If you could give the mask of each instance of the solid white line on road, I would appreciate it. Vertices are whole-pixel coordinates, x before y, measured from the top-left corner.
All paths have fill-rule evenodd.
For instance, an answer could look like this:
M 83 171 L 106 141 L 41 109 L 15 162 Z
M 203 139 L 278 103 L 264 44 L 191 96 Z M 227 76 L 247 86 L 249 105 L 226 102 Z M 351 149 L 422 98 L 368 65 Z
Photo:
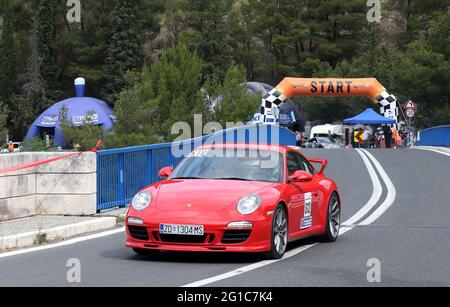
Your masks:
M 382 166 L 376 158 L 369 152 L 365 150 L 362 150 L 372 161 L 377 169 L 387 187 L 387 195 L 385 201 L 365 220 L 359 224 L 364 226 L 369 225 L 373 223 L 381 217 L 393 204 L 395 200 L 396 196 L 396 189 L 391 180 Z
M 343 225 L 347 225 L 351 226 L 354 225 L 376 206 L 382 195 L 382 186 L 374 169 L 368 158 L 364 155 L 360 149 L 356 150 L 363 160 L 369 172 L 370 177 L 373 184 L 373 192 L 372 196 L 365 206 L 364 206 L 352 217 Z
M 205 279 L 192 283 L 182 286 L 183 287 L 200 287 L 220 281 L 226 279 L 243 274 L 268 265 L 278 262 L 282 260 L 288 259 L 302 252 L 307 250 L 312 247 L 313 247 L 319 244 L 315 243 L 316 244 L 307 245 L 288 251 L 282 259 L 278 260 L 268 260 L 262 261 L 243 267 L 237 269 L 226 273 L 209 278 Z
M 450 156 L 450 153 L 448 152 L 443 151 L 445 150 L 441 150 L 437 148 L 423 147 L 415 147 L 413 148 L 417 150 L 428 151 L 438 153 L 443 155 Z
M 274 260 L 270 260 L 262 261 L 257 263 L 242 267 L 232 271 L 195 282 L 182 286 L 183 287 L 201 287 L 207 285 L 226 279 L 237 276 L 274 263 L 288 259 L 305 251 L 319 244 L 317 243 L 315 244 L 307 245 L 289 251 L 282 259 Z M 377 210 L 372 214 L 376 214 L 377 218 L 372 221 L 375 221 L 379 216 L 377 215 L 383 214 L 392 204 L 388 205 L 391 199 L 395 200 L 395 186 L 393 190 L 389 188 L 389 182 L 393 188 L 392 182 L 382 168 L 380 163 L 371 155 L 369 154 L 375 166 L 382 175 L 383 180 L 388 179 L 386 183 L 388 187 L 388 194 L 386 198 L 390 200 L 383 203 L 384 205 L 383 210 Z M 368 160 L 362 159 L 368 168 L 369 173 L 372 179 L 373 184 L 373 188 L 376 189 L 375 184 L 378 179 L 376 180 L 371 176 L 377 174 L 375 172 L 371 173 L 370 169 L 366 163 Z M 340 235 L 344 234 L 349 231 L 355 228 L 351 226 L 349 227 L 343 227 L 340 232 Z M 344 225 L 351 224 L 347 221 L 343 223 Z M 370 217 L 364 221 L 366 222 L 370 221 Z M 389 194 L 394 192 L 393 198 Z M 368 203 L 374 200 L 371 198 Z M 348 220 L 350 221 L 353 220 L 353 217 Z M 363 149 L 362 151 L 366 153 Z M 372 165 L 369 163 L 370 167 Z M 368 205 L 366 204 L 364 207 Z
M 3 258 L 19 255 L 36 252 L 49 249 L 66 246 L 71 245 L 85 241 L 96 239 L 116 234 L 124 232 L 126 228 L 122 227 L 120 228 L 90 235 L 72 239 L 54 244 L 40 246 L 26 249 L 3 253 L 0 254 L 0 259 Z

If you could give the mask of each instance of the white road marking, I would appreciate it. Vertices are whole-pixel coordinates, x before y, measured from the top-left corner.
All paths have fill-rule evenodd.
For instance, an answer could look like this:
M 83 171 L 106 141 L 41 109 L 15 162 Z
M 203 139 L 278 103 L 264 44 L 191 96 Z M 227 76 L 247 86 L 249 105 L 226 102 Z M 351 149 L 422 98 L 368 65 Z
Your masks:
M 288 251 L 282 259 L 278 260 L 268 260 L 262 261 L 243 267 L 237 269 L 226 273 L 209 278 L 192 283 L 182 286 L 183 287 L 199 287 L 214 283 L 215 282 L 226 279 L 243 274 L 250 271 L 278 262 L 282 260 L 288 259 L 302 252 L 307 250 L 312 247 L 313 247 L 319 244 L 317 243 L 313 244 L 304 246 Z
M 36 252 L 49 249 L 61 247 L 71 245 L 85 241 L 96 239 L 116 234 L 121 233 L 125 231 L 124 227 L 99 233 L 82 237 L 72 239 L 54 244 L 45 245 L 26 249 L 18 250 L 10 252 L 2 253 L 0 255 L 0 259 L 3 258 L 30 253 Z
M 243 274 L 257 269 L 266 266 L 288 259 L 305 251 L 319 244 L 319 243 L 303 246 L 289 251 L 282 259 L 274 260 L 269 260 L 263 261 L 236 269 L 232 271 L 205 279 L 182 286 L 183 287 L 200 287 Z M 365 153 L 366 153 L 380 173 L 388 188 L 388 194 L 384 203 L 364 221 L 364 225 L 368 225 L 378 219 L 385 211 L 389 209 L 396 197 L 396 190 L 391 181 L 379 162 L 369 153 L 364 150 L 360 150 Z M 363 158 L 363 160 L 368 169 L 370 175 L 372 179 L 374 191 L 377 187 L 376 186 L 379 181 L 373 168 L 368 160 Z M 355 228 L 353 226 L 342 227 L 339 234 L 342 235 Z M 367 204 L 363 207 L 365 211 L 370 206 L 372 206 L 373 199 L 371 198 Z M 353 216 L 347 221 L 342 224 L 346 225 L 350 224 L 349 221 L 358 221 Z M 362 217 L 360 211 L 355 215 Z M 378 195 L 378 191 L 373 193 Z M 374 178 L 373 175 L 377 177 L 377 179 Z
M 361 150 L 358 149 L 356 150 L 363 160 L 369 172 L 370 177 L 373 184 L 373 193 L 369 201 L 352 217 L 343 225 L 350 225 L 350 226 L 354 225 L 376 206 L 382 195 L 382 186 L 374 169 L 368 158 L 363 154 Z
M 438 148 L 421 147 L 415 147 L 413 148 L 417 150 L 428 151 L 438 153 L 443 155 L 450 156 L 450 153 L 446 152 L 442 150 L 436 149 Z
M 385 201 L 365 220 L 358 225 L 364 226 L 369 225 L 373 223 L 383 215 L 393 204 L 395 200 L 396 196 L 396 189 L 394 185 L 382 166 L 379 162 L 369 151 L 363 150 L 364 153 L 371 159 L 378 171 L 387 187 L 387 195 Z

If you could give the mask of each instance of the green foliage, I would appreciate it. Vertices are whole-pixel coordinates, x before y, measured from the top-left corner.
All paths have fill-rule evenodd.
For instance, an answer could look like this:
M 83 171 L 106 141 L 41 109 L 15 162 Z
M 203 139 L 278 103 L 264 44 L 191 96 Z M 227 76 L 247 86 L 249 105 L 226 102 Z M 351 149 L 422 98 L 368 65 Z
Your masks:
M 225 73 L 231 64 L 231 59 L 230 36 L 229 38 L 230 26 L 227 17 L 230 12 L 233 2 L 232 0 L 188 0 L 185 5 L 187 26 L 191 29 L 186 36 L 189 38 L 189 47 L 196 52 L 205 64 L 203 70 L 203 79 L 212 79 L 223 80 Z
M 98 141 L 104 139 L 104 131 L 102 127 L 94 123 L 93 117 L 95 112 L 88 112 L 83 120 L 82 126 L 75 125 L 67 119 L 67 108 L 61 108 L 59 116 L 61 124 L 59 129 L 61 129 L 66 145 L 66 147 L 80 151 L 86 151 L 90 150 L 95 147 Z
M 48 147 L 47 149 L 46 143 L 44 140 L 38 137 L 34 137 L 36 138 L 26 139 L 22 144 L 22 151 L 25 152 L 42 152 L 47 151 Z
M 49 89 L 48 96 L 50 98 L 54 98 L 53 93 L 57 88 L 57 60 L 56 37 L 55 38 L 56 30 L 56 0 L 39 0 L 38 14 L 37 37 L 38 43 L 37 47 L 39 56 L 42 60 L 40 70 L 47 89 Z
M 103 92 L 104 98 L 113 105 L 119 92 L 127 86 L 125 79 L 126 72 L 134 70 L 139 71 L 144 63 L 144 44 L 147 38 L 147 35 L 154 36 L 154 34 L 159 28 L 154 12 L 149 11 L 156 5 L 149 5 L 149 1 L 123 0 L 114 0 L 111 15 L 111 30 L 110 34 L 111 40 L 108 45 L 105 71 L 106 79 Z M 140 13 L 141 9 L 151 14 L 147 15 Z
M 2 3 L 6 10 L 3 20 L 3 24 L 0 42 L 0 72 L 1 70 L 0 79 L 0 100 L 10 103 L 13 96 L 17 79 L 16 63 L 17 61 L 16 50 L 17 44 L 14 38 L 15 26 L 14 16 L 10 7 L 3 2 Z
M 159 133 L 163 138 L 168 140 L 172 139 L 171 130 L 173 124 L 180 121 L 187 122 L 193 126 L 194 114 L 198 113 L 203 114 L 205 109 L 200 90 L 202 85 L 201 81 L 203 64 L 199 57 L 189 52 L 185 45 L 180 44 L 173 48 L 168 50 L 161 56 L 160 60 L 148 68 L 143 70 L 142 77 L 142 99 L 148 112 L 152 112 L 152 110 L 158 110 L 159 116 L 159 120 L 155 122 L 157 124 Z
M 189 52 L 185 45 L 180 44 L 173 48 L 167 50 L 158 62 L 150 66 L 144 67 L 142 74 L 138 77 L 132 74 L 128 74 L 128 82 L 136 84 L 121 93 L 115 108 L 117 122 L 112 132 L 106 139 L 105 143 L 108 148 L 141 145 L 157 142 L 173 140 L 178 135 L 172 135 L 172 125 L 178 122 L 188 122 L 193 132 L 194 114 L 202 114 L 204 119 L 216 120 L 225 127 L 227 122 L 245 122 L 249 121 L 260 103 L 262 99 L 249 95 L 245 86 L 245 70 L 241 67 L 232 67 L 226 72 L 223 83 L 217 82 L 209 82 L 202 90 L 202 62 L 199 57 Z M 205 98 L 221 96 L 221 104 L 216 107 L 214 114 L 210 114 L 209 110 L 211 101 Z
M 117 121 L 112 131 L 106 136 L 104 144 L 106 148 L 116 148 L 143 145 L 154 143 L 161 141 L 157 134 L 158 126 L 160 122 L 159 117 L 159 107 L 151 102 L 145 103 L 145 95 L 143 82 L 138 80 L 141 76 L 132 73 L 128 73 L 126 77 L 127 82 L 135 84 L 131 87 L 126 89 L 120 93 L 115 105 L 115 114 Z M 146 71 L 148 68 L 144 68 Z
M 223 84 L 209 85 L 210 90 L 214 93 L 214 97 L 220 96 L 219 100 L 220 102 L 214 109 L 214 111 L 212 119 L 222 125 L 222 127 L 226 128 L 228 123 L 241 123 L 245 124 L 251 120 L 255 112 L 261 104 L 261 98 L 248 93 L 246 86 L 245 71 L 242 67 L 232 67 L 227 71 Z
M 445 14 L 450 6 L 450 0 L 390 0 L 387 2 L 388 8 L 397 10 L 402 17 L 396 20 L 398 24 L 403 30 L 399 35 L 398 39 L 400 43 L 405 44 L 409 43 L 420 37 L 421 34 L 429 28 L 431 22 L 442 14 Z
M 37 49 L 37 33 L 35 28 L 31 36 L 29 46 L 29 55 L 26 61 L 26 70 L 20 75 L 18 80 L 19 90 L 18 94 L 14 97 L 13 104 L 11 107 L 11 112 L 13 116 L 12 123 L 13 133 L 16 137 L 25 135 L 28 128 L 32 123 L 35 120 L 36 114 L 39 114 L 49 106 L 51 102 L 46 96 L 46 88 L 45 81 L 41 74 L 41 68 L 42 60 Z

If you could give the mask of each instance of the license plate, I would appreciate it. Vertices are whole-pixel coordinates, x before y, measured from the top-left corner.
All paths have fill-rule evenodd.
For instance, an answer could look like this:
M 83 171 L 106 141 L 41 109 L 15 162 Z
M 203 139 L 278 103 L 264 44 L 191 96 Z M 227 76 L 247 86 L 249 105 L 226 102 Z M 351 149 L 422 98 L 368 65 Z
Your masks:
M 184 225 L 164 224 L 160 224 L 160 234 L 165 234 L 184 235 L 203 236 L 204 234 L 204 226 L 198 225 Z

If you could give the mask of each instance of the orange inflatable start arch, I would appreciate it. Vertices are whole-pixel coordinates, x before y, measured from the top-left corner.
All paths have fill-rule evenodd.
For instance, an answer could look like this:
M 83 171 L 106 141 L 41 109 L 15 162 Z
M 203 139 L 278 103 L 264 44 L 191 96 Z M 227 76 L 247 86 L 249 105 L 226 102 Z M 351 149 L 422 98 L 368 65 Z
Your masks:
M 363 96 L 367 97 L 380 106 L 381 112 L 385 117 L 395 119 L 398 123 L 398 115 L 397 100 L 395 96 L 388 93 L 382 84 L 374 78 L 294 78 L 287 77 L 277 87 L 264 96 L 259 118 L 255 118 L 255 122 L 264 123 L 277 124 L 279 121 L 279 107 L 287 100 L 295 96 L 332 96 L 336 97 Z

